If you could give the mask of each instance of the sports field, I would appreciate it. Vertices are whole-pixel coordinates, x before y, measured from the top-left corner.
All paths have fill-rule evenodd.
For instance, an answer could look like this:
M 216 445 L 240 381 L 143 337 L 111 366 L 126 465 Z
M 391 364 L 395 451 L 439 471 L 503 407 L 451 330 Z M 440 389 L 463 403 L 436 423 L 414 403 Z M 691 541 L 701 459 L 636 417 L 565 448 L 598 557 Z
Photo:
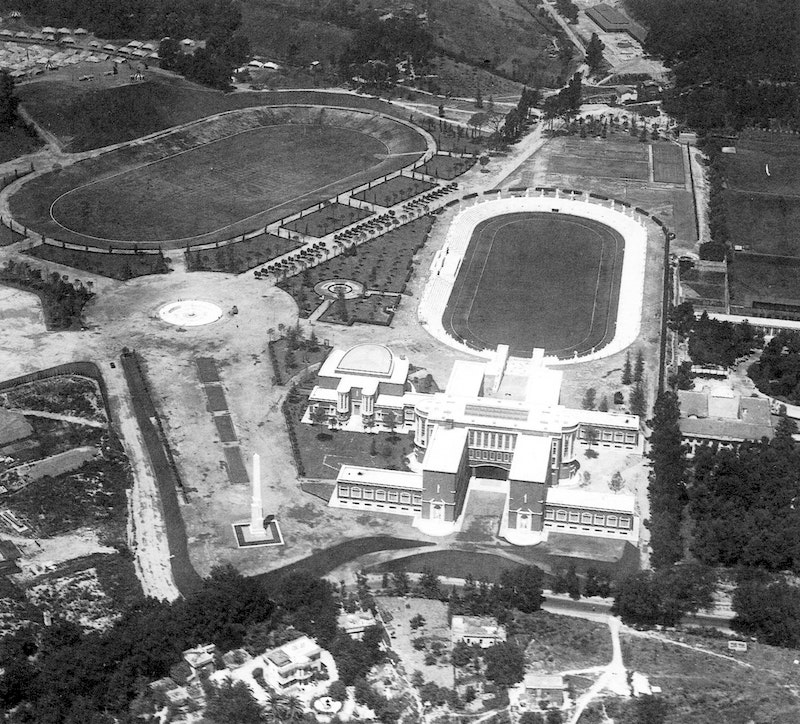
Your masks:
M 593 177 L 647 181 L 649 177 L 650 165 L 647 145 L 639 143 L 610 143 L 598 140 L 567 138 L 564 142 L 564 153 L 551 155 L 549 172 L 564 175 L 586 175 L 588 170 Z
M 411 164 L 426 149 L 425 139 L 411 127 L 374 114 L 341 109 L 284 107 L 273 109 L 248 109 L 209 119 L 141 144 L 126 147 L 34 178 L 10 199 L 11 212 L 18 222 L 50 238 L 91 246 L 125 245 L 178 246 L 208 243 L 233 238 L 309 207 L 357 185 Z
M 550 354 L 567 357 L 590 350 L 607 342 L 614 335 L 625 241 L 618 232 L 598 222 L 580 217 L 542 212 L 528 212 L 498 216 L 483 222 L 475 228 L 448 302 L 442 323 L 448 332 L 477 348 L 494 348 L 499 344 L 508 344 L 515 355 L 528 355 L 534 347 L 542 347 Z
M 675 144 L 663 143 L 657 143 L 652 145 L 653 163 L 653 177 L 655 182 L 684 185 L 685 181 L 683 154 L 683 150 L 681 146 Z
M 386 146 L 376 139 L 352 130 L 325 126 L 287 125 L 250 130 L 75 189 L 59 197 L 50 208 L 53 219 L 68 230 L 98 238 L 125 241 L 160 241 L 195 237 L 215 231 L 252 216 L 280 209 L 287 201 L 311 195 L 336 181 L 362 171 L 387 154 Z

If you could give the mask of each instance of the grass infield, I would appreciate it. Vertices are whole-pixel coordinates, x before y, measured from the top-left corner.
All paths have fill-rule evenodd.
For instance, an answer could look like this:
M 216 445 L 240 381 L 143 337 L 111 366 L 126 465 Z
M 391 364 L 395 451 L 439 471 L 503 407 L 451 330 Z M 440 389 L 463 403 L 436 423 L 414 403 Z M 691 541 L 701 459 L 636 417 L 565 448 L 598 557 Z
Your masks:
M 69 230 L 97 237 L 123 241 L 157 241 L 200 236 L 268 210 L 280 209 L 287 200 L 302 196 L 373 165 L 377 157 L 386 153 L 386 147 L 378 140 L 352 130 L 325 126 L 286 125 L 255 129 L 203 145 L 189 151 L 75 189 L 57 199 L 50 210 L 54 220 Z
M 567 357 L 591 350 L 614 337 L 624 245 L 623 237 L 610 227 L 586 218 L 543 212 L 504 214 L 485 221 L 476 227 L 456 279 L 443 319 L 445 330 L 476 348 L 494 348 L 499 344 L 510 344 L 512 355 L 529 355 L 534 347 L 544 347 L 547 353 Z
M 685 179 L 682 147 L 674 144 L 657 143 L 652 145 L 653 159 L 653 177 L 655 182 L 677 184 L 684 185 Z

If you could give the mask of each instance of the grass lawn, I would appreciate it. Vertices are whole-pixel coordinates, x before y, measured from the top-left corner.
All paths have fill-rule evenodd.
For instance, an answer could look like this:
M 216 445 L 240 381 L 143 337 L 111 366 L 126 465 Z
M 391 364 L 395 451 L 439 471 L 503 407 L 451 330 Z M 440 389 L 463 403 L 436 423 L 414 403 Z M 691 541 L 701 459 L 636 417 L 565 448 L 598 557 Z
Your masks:
M 22 240 L 25 237 L 21 234 L 11 229 L 3 224 L 0 224 L 0 247 L 8 246 Z
M 366 466 L 398 470 L 408 470 L 405 458 L 413 449 L 413 436 L 399 433 L 393 434 L 382 432 L 368 434 L 338 430 L 330 431 L 326 425 L 311 425 L 300 422 L 308 403 L 308 398 L 304 395 L 298 395 L 294 402 L 289 403 L 289 409 L 303 465 L 305 477 L 312 478 L 335 479 L 343 464 Z
M 230 239 L 309 207 L 353 187 L 406 166 L 425 148 L 423 137 L 407 126 L 369 114 L 326 108 L 289 107 L 280 109 L 249 109 L 221 118 L 212 118 L 133 147 L 125 147 L 30 180 L 10 201 L 13 215 L 19 222 L 48 236 L 90 246 L 108 246 L 110 239 L 133 248 L 137 243 L 155 247 L 171 240 L 173 247 Z
M 36 151 L 44 145 L 40 138 L 36 135 L 35 131 L 30 131 L 24 126 L 18 123 L 10 127 L 3 128 L 0 132 L 0 163 L 5 162 Z
M 340 203 L 334 202 L 284 225 L 284 228 L 306 235 L 318 238 L 334 232 L 344 227 L 355 223 L 372 215 L 370 211 Z M 367 163 L 368 151 L 360 148 L 363 160 L 359 162 Z
M 491 583 L 496 582 L 504 570 L 512 570 L 518 568 L 520 564 L 497 555 L 468 551 L 449 550 L 416 554 L 406 557 L 378 564 L 369 569 L 373 572 L 392 572 L 403 571 L 411 573 L 421 573 L 428 567 L 441 577 L 465 578 L 470 574 L 477 580 L 485 580 Z
M 736 154 L 723 154 L 726 178 L 728 182 L 728 188 L 735 191 L 746 191 L 778 195 L 797 195 L 800 184 L 800 140 L 788 134 L 773 134 L 753 132 L 744 132 L 736 145 Z
M 755 252 L 783 256 L 800 256 L 800 239 L 797 234 L 797 230 L 800 226 L 800 197 L 792 197 L 777 195 L 765 195 L 727 190 L 724 193 L 727 221 L 731 239 L 731 245 L 747 245 Z M 736 178 L 731 183 L 736 184 Z
M 694 724 L 747 724 L 751 722 L 796 722 L 800 703 L 796 685 L 796 651 L 749 643 L 748 653 L 736 655 L 753 666 L 743 667 L 734 662 L 671 644 L 636 636 L 622 636 L 622 653 L 626 668 L 644 672 L 653 684 L 662 687 L 662 696 L 670 706 L 667 724 L 690 721 Z M 687 643 L 698 645 L 730 655 L 723 640 L 706 639 L 682 634 L 681 638 Z
M 752 307 L 754 301 L 770 301 L 774 303 L 786 302 L 800 304 L 800 264 L 787 262 L 800 260 L 789 260 L 769 257 L 765 258 L 741 253 L 737 253 L 732 263 L 728 264 L 728 277 L 730 288 L 731 304 L 744 307 Z
M 396 177 L 353 195 L 353 198 L 385 207 L 389 207 L 418 195 L 435 187 L 435 184 L 425 181 L 401 176 Z
M 160 241 L 189 238 L 208 234 L 250 217 L 281 208 L 286 202 L 311 193 L 373 165 L 378 154 L 385 153 L 385 145 L 373 137 L 349 129 L 326 126 L 283 125 L 259 128 L 216 140 L 179 154 L 76 189 L 59 198 L 51 208 L 52 217 L 67 229 L 95 237 L 124 241 Z
M 275 579 L 295 571 L 304 571 L 313 576 L 320 577 L 350 561 L 373 552 L 388 550 L 399 550 L 425 547 L 432 544 L 413 540 L 396 538 L 389 536 L 372 536 L 347 541 L 316 552 L 304 559 L 280 568 L 252 577 L 268 584 Z
M 545 213 L 505 214 L 483 222 L 476 227 L 454 285 L 443 319 L 444 327 L 476 347 L 492 348 L 512 340 L 512 354 L 528 355 L 534 347 L 544 347 L 550 355 L 572 356 L 572 350 L 586 351 L 612 337 L 615 327 L 624 242 L 621 236 L 611 228 L 588 219 Z
M 693 294 L 700 298 L 715 300 L 724 305 L 725 297 L 726 274 L 724 272 L 702 271 L 696 268 L 692 268 L 681 272 L 680 276 L 682 284 L 689 294 L 688 298 L 693 298 Z
M 280 282 L 278 286 L 292 296 L 298 304 L 301 317 L 307 318 L 322 301 L 313 289 L 317 283 L 333 279 L 345 279 L 355 281 L 363 285 L 365 289 L 394 294 L 402 294 L 411 272 L 413 255 L 424 245 L 435 217 L 426 216 L 414 220 L 303 272 L 303 273 Z M 366 317 L 372 309 L 366 309 Z M 353 306 L 348 301 L 348 310 Z M 376 319 L 380 318 L 376 310 Z
M 685 180 L 683 156 L 683 151 L 682 147 L 674 144 L 660 143 L 652 144 L 653 158 L 653 165 L 654 181 L 663 183 L 684 184 Z
M 284 237 L 280 237 L 270 234 L 262 234 L 254 238 L 236 242 L 220 247 L 198 250 L 190 250 L 185 253 L 185 257 L 188 271 L 214 271 L 232 273 L 240 273 L 271 260 L 302 245 L 302 242 Z
M 649 177 L 649 165 L 645 155 L 644 159 L 639 157 L 617 158 L 614 154 L 598 153 L 590 153 L 592 154 L 552 156 L 550 171 L 560 174 L 578 175 L 585 172 L 587 168 L 592 168 L 592 175 L 599 178 L 614 178 L 638 180 L 646 181 Z M 587 143 L 595 143 L 593 140 Z M 595 149 L 604 151 L 607 149 Z M 597 140 L 598 144 L 603 142 Z
M 152 274 L 163 274 L 170 271 L 166 258 L 161 254 L 113 254 L 64 248 L 46 244 L 40 244 L 23 253 L 41 259 L 54 262 L 92 273 L 120 280 L 126 280 Z
M 444 155 L 435 155 L 425 164 L 419 170 L 421 172 L 439 179 L 450 180 L 462 174 L 471 168 L 477 162 L 472 158 L 463 158 Z

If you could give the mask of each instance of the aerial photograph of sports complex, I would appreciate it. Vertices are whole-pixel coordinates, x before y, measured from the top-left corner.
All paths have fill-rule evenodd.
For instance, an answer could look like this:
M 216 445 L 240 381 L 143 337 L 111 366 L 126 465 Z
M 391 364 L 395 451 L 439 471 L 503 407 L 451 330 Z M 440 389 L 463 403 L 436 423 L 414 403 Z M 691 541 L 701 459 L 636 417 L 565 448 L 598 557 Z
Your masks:
M 748 10 L 734 0 L 385 0 L 184 3 L 75 0 L 68 9 L 40 0 L 0 0 L 0 707 L 6 722 L 387 722 L 558 724 L 800 721 L 797 661 L 800 644 L 800 446 L 800 209 L 798 68 L 779 51 L 797 45 L 798 10 L 783 0 L 764 0 Z

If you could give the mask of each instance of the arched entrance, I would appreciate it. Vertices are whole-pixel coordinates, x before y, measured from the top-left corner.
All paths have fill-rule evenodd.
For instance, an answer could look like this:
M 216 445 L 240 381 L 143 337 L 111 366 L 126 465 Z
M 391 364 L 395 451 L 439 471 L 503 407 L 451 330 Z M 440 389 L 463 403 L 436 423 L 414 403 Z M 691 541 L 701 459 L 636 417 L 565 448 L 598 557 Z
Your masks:
M 492 480 L 508 480 L 509 475 L 509 471 L 501 467 L 493 465 L 480 465 L 472 468 L 473 476 L 476 478 Z

